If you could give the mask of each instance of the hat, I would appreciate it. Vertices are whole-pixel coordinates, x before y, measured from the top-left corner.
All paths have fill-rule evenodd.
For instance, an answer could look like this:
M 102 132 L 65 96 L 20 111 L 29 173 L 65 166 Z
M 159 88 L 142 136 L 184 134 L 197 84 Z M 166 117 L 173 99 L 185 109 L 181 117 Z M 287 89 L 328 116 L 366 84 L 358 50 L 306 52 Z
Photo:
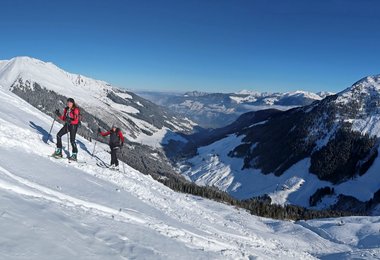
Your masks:
M 73 98 L 69 98 L 68 97 L 67 102 L 71 102 L 71 103 L 75 104 L 75 102 Z
M 110 128 L 117 128 L 116 124 L 112 124 L 112 127 Z

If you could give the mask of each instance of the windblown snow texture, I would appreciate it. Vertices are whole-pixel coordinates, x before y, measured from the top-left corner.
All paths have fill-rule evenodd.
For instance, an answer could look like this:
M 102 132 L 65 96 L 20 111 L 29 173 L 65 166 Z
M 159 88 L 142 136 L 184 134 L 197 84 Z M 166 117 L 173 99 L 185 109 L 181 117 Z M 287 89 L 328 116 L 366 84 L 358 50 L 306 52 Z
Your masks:
M 0 259 L 7 259 L 256 259 L 305 259 L 328 258 L 348 259 L 352 258 L 373 259 L 379 257 L 380 217 L 356 217 L 295 222 L 270 220 L 253 216 L 243 210 L 197 197 L 175 192 L 125 164 L 126 174 L 98 167 L 96 163 L 108 160 L 107 146 L 100 143 L 93 159 L 91 155 L 93 144 L 82 137 L 78 137 L 80 159 L 86 161 L 86 165 L 70 164 L 65 160 L 57 160 L 46 156 L 54 150 L 54 143 L 45 142 L 52 119 L 3 87 L 0 87 Z M 53 129 L 54 134 L 61 126 L 57 124 Z

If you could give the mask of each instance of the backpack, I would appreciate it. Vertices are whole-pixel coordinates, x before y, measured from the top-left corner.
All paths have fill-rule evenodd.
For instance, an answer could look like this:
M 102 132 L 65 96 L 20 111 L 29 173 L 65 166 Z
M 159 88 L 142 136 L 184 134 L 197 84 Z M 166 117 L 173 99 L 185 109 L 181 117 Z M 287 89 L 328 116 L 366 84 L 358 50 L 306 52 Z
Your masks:
M 112 145 L 118 145 L 120 142 L 119 134 L 120 130 L 119 128 L 116 128 L 116 130 L 114 133 L 112 130 L 108 130 L 110 131 L 110 137 L 109 144 Z

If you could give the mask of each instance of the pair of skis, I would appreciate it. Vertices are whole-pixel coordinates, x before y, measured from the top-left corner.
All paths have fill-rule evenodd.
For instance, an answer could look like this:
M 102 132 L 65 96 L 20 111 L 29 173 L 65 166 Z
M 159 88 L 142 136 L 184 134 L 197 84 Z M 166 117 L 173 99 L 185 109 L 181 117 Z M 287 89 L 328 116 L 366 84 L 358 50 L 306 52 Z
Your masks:
M 61 159 L 67 159 L 69 163 L 74 162 L 80 164 L 88 164 L 84 161 L 81 161 L 70 159 L 70 157 L 63 157 L 52 155 L 48 156 L 58 160 Z M 98 161 L 96 164 L 98 167 L 108 169 L 115 171 L 120 171 L 120 168 L 114 168 L 109 165 L 109 164 L 102 162 Z
M 96 165 L 101 168 L 109 169 L 115 171 L 120 171 L 120 168 L 114 168 L 107 164 L 103 162 L 97 162 Z
M 70 157 L 65 157 L 67 158 L 58 156 L 52 155 L 48 156 L 51 157 L 55 159 L 67 159 L 69 163 L 74 162 L 80 164 L 86 164 L 86 163 L 85 161 L 81 161 L 70 159 Z
M 116 168 L 110 167 L 111 166 L 106 163 L 102 162 L 97 162 L 96 165 L 101 168 L 108 169 L 115 171 L 120 171 L 120 168 Z M 88 164 L 84 161 L 73 160 L 69 158 L 61 157 L 52 155 L 48 156 L 58 160 L 61 159 L 67 159 L 69 163 L 74 162 L 80 164 Z

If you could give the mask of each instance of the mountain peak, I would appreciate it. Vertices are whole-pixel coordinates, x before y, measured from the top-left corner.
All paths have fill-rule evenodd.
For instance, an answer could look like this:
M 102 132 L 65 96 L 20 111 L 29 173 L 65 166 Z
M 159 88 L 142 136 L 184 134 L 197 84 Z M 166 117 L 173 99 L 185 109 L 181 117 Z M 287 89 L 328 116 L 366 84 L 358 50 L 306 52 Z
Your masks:
M 50 89 L 72 97 L 73 93 L 83 96 L 84 101 L 88 99 L 88 92 L 91 88 L 91 93 L 102 93 L 105 89 L 109 89 L 111 87 L 109 83 L 99 80 L 89 78 L 82 75 L 70 73 L 60 68 L 51 62 L 47 62 L 34 58 L 26 56 L 21 56 L 6 60 L 0 61 L 0 85 L 4 88 L 8 89 L 16 82 L 20 80 L 23 82 L 29 81 L 31 83 L 35 82 L 44 87 L 49 86 Z
M 380 82 L 380 74 L 377 75 L 369 76 L 363 78 L 354 84 L 354 85 L 362 83 L 367 84 L 379 84 Z
M 320 100 L 323 98 L 317 94 L 316 94 L 312 92 L 300 90 L 295 90 L 297 91 L 289 92 L 284 93 L 286 97 L 287 96 L 292 96 L 303 97 L 315 100 Z
M 343 96 L 349 92 L 353 93 L 354 92 L 369 93 L 374 91 L 379 92 L 380 90 L 380 75 L 376 75 L 372 76 L 368 76 L 363 78 L 356 82 L 350 87 L 346 89 L 339 93 L 338 94 L 339 96 Z
M 45 63 L 44 62 L 38 59 L 28 56 L 17 56 L 9 60 L 12 62 L 18 61 L 23 62 L 41 62 Z
M 51 62 L 46 62 L 32 57 L 26 56 L 17 56 L 7 61 L 10 67 L 11 66 L 16 66 L 18 70 L 19 69 L 25 69 L 23 70 L 29 69 L 30 71 L 31 67 L 41 66 L 45 66 L 52 67 L 56 69 L 59 69 L 56 65 Z
M 20 56 L 8 60 L 4 60 L 0 62 L 0 83 L 3 87 L 8 88 L 17 80 L 21 78 L 25 80 L 38 79 L 46 79 L 40 81 L 45 82 L 49 77 L 51 82 L 53 74 L 55 77 L 57 73 L 61 74 L 64 72 L 52 63 L 47 63 L 43 61 L 30 57 L 26 56 Z

